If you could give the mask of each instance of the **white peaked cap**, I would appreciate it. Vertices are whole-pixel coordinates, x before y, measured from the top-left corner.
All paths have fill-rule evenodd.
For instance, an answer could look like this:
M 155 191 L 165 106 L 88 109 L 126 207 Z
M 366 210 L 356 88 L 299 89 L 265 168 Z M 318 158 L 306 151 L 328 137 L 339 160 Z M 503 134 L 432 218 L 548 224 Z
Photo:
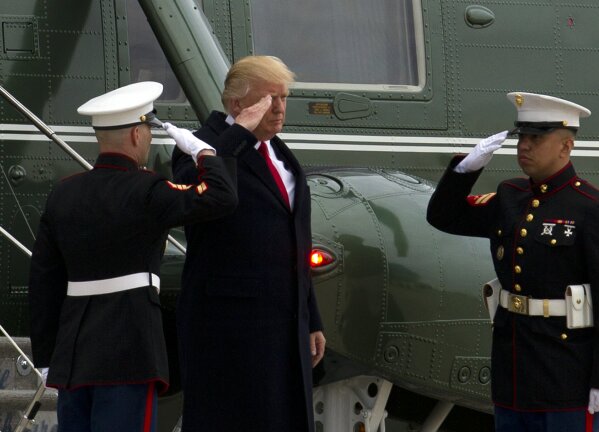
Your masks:
M 124 127 L 144 122 L 143 116 L 153 111 L 153 103 L 162 93 L 163 89 L 163 85 L 156 82 L 149 81 L 131 84 L 114 90 L 92 99 L 80 106 L 77 110 L 79 114 L 92 116 L 92 126 L 100 128 L 113 128 Z
M 507 98 L 515 105 L 518 111 L 517 116 L 517 122 L 529 123 L 552 123 L 557 122 L 561 123 L 563 127 L 568 127 L 579 128 L 579 119 L 590 116 L 591 112 L 590 110 L 582 106 L 566 100 L 546 95 L 521 92 L 513 92 L 507 94 Z

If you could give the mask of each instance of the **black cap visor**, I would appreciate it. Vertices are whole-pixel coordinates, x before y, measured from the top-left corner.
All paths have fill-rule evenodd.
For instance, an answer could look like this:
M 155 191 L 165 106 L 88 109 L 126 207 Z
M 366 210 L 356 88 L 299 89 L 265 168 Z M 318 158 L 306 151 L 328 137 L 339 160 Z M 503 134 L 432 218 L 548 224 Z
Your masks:
M 156 110 L 154 110 L 140 117 L 140 120 L 144 123 L 148 124 L 150 127 L 155 128 L 162 128 L 163 124 L 163 122 L 159 120 L 156 116 Z
M 576 133 L 578 129 L 577 127 L 570 127 L 564 126 L 563 122 L 521 122 L 515 121 L 515 128 L 509 131 L 508 135 L 542 135 L 547 134 L 557 129 L 567 129 L 571 130 Z

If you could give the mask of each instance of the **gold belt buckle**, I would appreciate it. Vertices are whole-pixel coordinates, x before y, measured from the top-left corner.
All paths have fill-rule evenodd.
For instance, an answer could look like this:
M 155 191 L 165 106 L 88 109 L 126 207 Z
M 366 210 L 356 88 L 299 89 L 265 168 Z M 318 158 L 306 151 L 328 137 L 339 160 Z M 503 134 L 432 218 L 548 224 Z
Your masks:
M 510 294 L 508 305 L 508 310 L 511 312 L 524 315 L 528 315 L 528 298 L 520 295 Z

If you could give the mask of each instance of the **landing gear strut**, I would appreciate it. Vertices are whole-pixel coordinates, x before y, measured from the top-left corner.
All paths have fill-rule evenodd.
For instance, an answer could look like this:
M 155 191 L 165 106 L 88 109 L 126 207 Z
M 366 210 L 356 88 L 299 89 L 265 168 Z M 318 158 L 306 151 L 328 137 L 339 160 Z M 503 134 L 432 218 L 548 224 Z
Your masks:
M 385 420 L 387 416 L 386 406 L 392 386 L 390 382 L 380 378 L 361 376 L 318 387 L 314 390 L 313 397 L 316 432 L 356 431 L 361 430 L 367 432 L 385 432 Z

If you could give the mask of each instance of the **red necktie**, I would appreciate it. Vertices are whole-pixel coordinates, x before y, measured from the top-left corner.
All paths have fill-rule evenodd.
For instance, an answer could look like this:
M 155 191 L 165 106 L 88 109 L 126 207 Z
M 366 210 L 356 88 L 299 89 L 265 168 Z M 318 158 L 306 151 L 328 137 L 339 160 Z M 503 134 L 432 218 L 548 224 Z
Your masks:
M 270 158 L 267 144 L 262 141 L 258 149 L 259 153 L 263 156 L 270 171 L 288 208 L 290 208 L 289 197 L 286 188 L 282 179 L 279 173 L 273 164 Z

